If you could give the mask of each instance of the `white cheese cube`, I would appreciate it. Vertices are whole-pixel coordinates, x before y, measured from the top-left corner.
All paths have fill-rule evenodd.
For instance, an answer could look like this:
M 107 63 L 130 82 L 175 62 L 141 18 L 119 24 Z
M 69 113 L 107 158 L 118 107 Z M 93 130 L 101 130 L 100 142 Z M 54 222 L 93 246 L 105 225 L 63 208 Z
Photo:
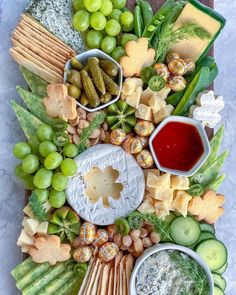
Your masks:
M 44 205 L 42 205 L 45 210 L 46 214 L 47 213 L 53 210 L 52 206 L 50 205 L 49 201 L 46 202 L 42 204 Z
M 127 96 L 128 96 L 135 92 L 138 87 L 141 87 L 142 89 L 143 83 L 142 79 L 134 77 L 130 78 L 126 78 L 123 84 L 122 89 L 122 94 L 126 95 Z
M 37 228 L 36 230 L 37 234 L 42 235 L 47 235 L 48 225 L 49 224 L 46 220 L 45 222 L 41 222 Z
M 137 118 L 149 121 L 152 121 L 153 117 L 152 115 L 152 111 L 150 107 L 143 104 L 139 104 L 138 108 L 135 114 L 135 115 Z
M 156 113 L 161 110 L 161 108 L 165 107 L 166 105 L 165 101 L 162 99 L 154 95 L 153 94 L 149 101 L 149 105 L 153 111 L 155 113 Z
M 34 236 L 36 233 L 36 229 L 37 229 L 39 225 L 39 221 L 35 219 L 29 218 L 28 218 L 23 221 L 23 223 L 24 231 L 30 236 Z
M 22 246 L 21 248 L 21 252 L 24 253 L 28 253 L 30 248 L 30 246 Z
M 127 96 L 126 99 L 127 104 L 128 104 L 133 107 L 137 109 L 138 108 L 141 96 L 143 89 L 142 91 L 142 87 L 138 87 L 132 94 Z
M 23 246 L 33 246 L 34 244 L 34 237 L 29 236 L 24 230 L 22 230 L 17 242 L 17 245 L 22 247 Z
M 33 213 L 30 205 L 27 205 L 23 210 L 23 211 L 28 217 L 33 218 L 34 218 L 34 214 Z
M 180 190 L 185 190 L 189 189 L 189 178 L 185 176 L 176 176 L 172 175 L 171 178 L 171 186 L 173 189 Z

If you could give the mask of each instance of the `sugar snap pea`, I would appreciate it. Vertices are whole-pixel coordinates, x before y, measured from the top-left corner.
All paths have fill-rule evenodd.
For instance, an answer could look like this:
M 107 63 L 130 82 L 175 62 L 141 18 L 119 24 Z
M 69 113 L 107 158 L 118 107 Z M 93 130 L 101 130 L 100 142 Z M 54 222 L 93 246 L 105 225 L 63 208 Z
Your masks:
M 142 18 L 141 9 L 139 5 L 136 5 L 135 9 L 134 10 L 134 29 L 135 35 L 139 38 L 141 37 L 143 30 L 142 24 L 143 22 Z
M 138 2 L 140 5 L 142 15 L 144 23 L 144 26 L 148 25 L 152 19 L 153 17 L 153 11 L 151 5 L 147 1 L 143 0 L 138 0 Z

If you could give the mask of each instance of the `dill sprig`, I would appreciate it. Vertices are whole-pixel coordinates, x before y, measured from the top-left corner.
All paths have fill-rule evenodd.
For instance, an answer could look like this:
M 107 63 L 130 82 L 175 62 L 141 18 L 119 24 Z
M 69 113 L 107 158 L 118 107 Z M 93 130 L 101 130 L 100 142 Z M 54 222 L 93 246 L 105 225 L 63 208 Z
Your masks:
M 151 213 L 144 213 L 146 214 L 142 214 L 144 220 L 148 221 L 150 223 L 155 226 L 154 227 L 155 231 L 159 233 L 162 239 L 166 240 L 167 239 L 171 241 L 172 239 L 170 235 L 169 228 L 169 226 L 167 222 L 158 218 L 155 214 Z
M 88 146 L 87 142 L 89 138 L 94 130 L 100 128 L 102 123 L 103 123 L 106 117 L 106 114 L 103 112 L 99 112 L 95 117 L 88 127 L 84 128 L 82 133 L 80 137 L 80 142 L 78 145 L 79 154 L 86 150 L 88 147 Z
M 202 40 L 209 39 L 211 38 L 211 34 L 201 26 L 197 24 L 193 23 L 187 23 L 183 25 L 176 29 L 174 29 L 174 23 L 169 24 L 163 25 L 162 30 L 161 30 L 159 35 L 159 39 L 156 51 L 156 59 L 162 62 L 165 58 L 166 54 L 173 45 L 178 43 L 182 41 L 183 40 L 189 39 L 192 37 L 196 37 Z
M 196 263 L 195 261 L 188 257 L 184 257 L 182 254 L 177 251 L 174 251 L 170 253 L 170 257 L 175 264 L 181 269 L 181 273 L 191 280 L 194 281 L 194 295 L 205 295 L 209 294 L 209 290 L 210 290 L 209 284 L 207 276 L 201 266 Z M 184 289 L 184 287 L 181 294 L 185 294 L 186 293 Z
M 28 203 L 30 206 L 32 210 L 34 217 L 41 222 L 44 221 L 48 221 L 48 217 L 44 207 L 43 206 L 39 201 L 37 196 L 35 192 L 32 192 L 31 196 L 29 197 L 29 201 Z

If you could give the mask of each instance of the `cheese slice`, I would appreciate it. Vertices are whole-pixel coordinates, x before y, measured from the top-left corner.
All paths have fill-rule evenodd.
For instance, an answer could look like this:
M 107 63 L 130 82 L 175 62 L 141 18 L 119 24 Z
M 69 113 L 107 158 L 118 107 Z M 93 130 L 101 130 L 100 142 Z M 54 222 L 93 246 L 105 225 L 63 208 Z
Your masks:
M 36 231 L 39 225 L 39 221 L 35 219 L 31 218 L 26 218 L 25 220 L 24 218 L 23 224 L 22 224 L 24 228 L 24 231 L 30 236 L 34 236 L 36 233 Z
M 27 246 L 33 246 L 34 244 L 34 237 L 29 236 L 24 230 L 22 230 L 17 242 L 17 246 L 22 246 L 20 247 Z
M 171 52 L 175 52 L 180 54 L 181 58 L 191 58 L 195 63 L 199 58 L 205 51 L 208 48 L 211 41 L 221 28 L 221 22 L 216 19 L 212 17 L 203 11 L 199 9 L 192 4 L 191 3 L 187 3 L 180 14 L 174 25 L 174 29 L 178 28 L 184 24 L 189 23 L 195 23 L 199 25 L 208 31 L 212 35 L 212 39 L 205 39 L 203 40 L 199 38 L 195 37 L 189 38 L 190 39 L 185 39 L 178 43 L 172 46 L 170 50 Z

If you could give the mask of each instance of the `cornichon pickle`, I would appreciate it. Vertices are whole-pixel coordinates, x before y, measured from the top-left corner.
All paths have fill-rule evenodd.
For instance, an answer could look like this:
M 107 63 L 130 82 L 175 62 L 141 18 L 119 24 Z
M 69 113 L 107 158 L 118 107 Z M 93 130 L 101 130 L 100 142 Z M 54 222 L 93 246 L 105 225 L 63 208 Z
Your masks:
M 101 71 L 99 64 L 99 60 L 95 57 L 90 57 L 88 60 L 89 71 L 91 76 L 92 76 L 93 81 L 96 87 L 103 96 L 106 92 L 105 85 Z
M 79 99 L 81 95 L 81 90 L 78 86 L 71 84 L 70 86 L 69 84 L 68 90 L 68 94 L 73 97 L 77 99 Z
M 71 65 L 74 69 L 79 70 L 79 71 L 83 69 L 83 64 L 78 60 L 74 57 L 72 57 L 71 60 Z
M 99 97 L 94 86 L 92 81 L 87 71 L 83 70 L 82 69 L 81 74 L 82 82 L 85 93 L 90 105 L 93 107 L 97 107 L 100 103 Z
M 80 102 L 83 106 L 87 106 L 89 103 L 89 102 L 85 94 L 86 93 L 82 93 L 81 97 Z
M 118 95 L 119 93 L 119 86 L 114 82 L 110 76 L 108 76 L 101 68 L 101 70 L 103 77 L 105 85 L 106 88 L 109 93 L 113 95 Z
M 75 70 L 70 70 L 67 75 L 67 81 L 72 84 L 78 86 L 80 88 L 82 88 L 81 75 L 79 71 Z
M 116 77 L 118 73 L 118 66 L 116 64 L 109 60 L 103 59 L 102 58 L 99 62 L 100 67 L 104 70 L 104 72 L 110 76 L 111 77 Z
M 109 102 L 112 98 L 112 95 L 111 94 L 107 92 L 107 94 L 106 92 L 103 96 L 102 94 L 100 98 L 101 103 L 105 103 L 104 104 Z

